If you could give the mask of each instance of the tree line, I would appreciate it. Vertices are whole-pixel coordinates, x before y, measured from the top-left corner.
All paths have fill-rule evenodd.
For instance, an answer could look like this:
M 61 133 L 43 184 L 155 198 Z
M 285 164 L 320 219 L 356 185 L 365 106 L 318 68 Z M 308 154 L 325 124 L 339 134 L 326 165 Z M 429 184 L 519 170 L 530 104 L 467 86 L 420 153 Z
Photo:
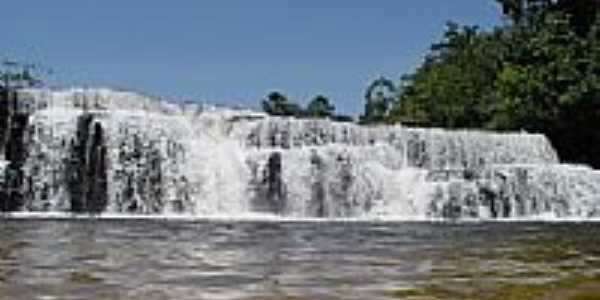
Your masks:
M 357 122 L 363 125 L 368 125 L 381 123 L 385 121 L 387 113 L 395 97 L 396 87 L 392 81 L 384 77 L 380 77 L 372 82 L 368 87 L 365 96 L 364 111 L 356 121 L 353 117 L 335 113 L 335 107 L 328 98 L 322 95 L 318 95 L 311 99 L 305 108 L 293 101 L 288 99 L 284 94 L 278 91 L 274 91 L 269 93 L 266 98 L 261 101 L 262 110 L 270 115 L 277 116 L 303 118 L 324 118 L 344 122 Z
M 561 158 L 571 162 L 587 163 L 600 168 L 600 75 L 600 0 L 497 0 L 507 20 L 505 25 L 486 31 L 474 26 L 463 26 L 450 22 L 442 40 L 432 46 L 423 63 L 415 72 L 402 78 L 400 91 L 385 119 L 389 123 L 407 123 L 426 127 L 430 126 L 453 128 L 482 128 L 494 130 L 522 130 L 547 134 L 557 149 Z
M 311 99 L 305 108 L 296 102 L 291 100 L 281 92 L 273 91 L 268 94 L 261 104 L 264 111 L 270 115 L 277 116 L 303 118 L 325 118 L 337 121 L 346 122 L 352 122 L 353 118 L 352 117 L 335 113 L 335 107 L 328 98 L 322 95 L 318 95 Z
M 430 126 L 453 128 L 482 128 L 494 130 L 523 130 L 546 134 L 566 161 L 584 163 L 600 168 L 600 75 L 600 0 L 497 0 L 507 21 L 504 25 L 487 31 L 474 26 L 463 26 L 450 22 L 442 40 L 432 46 L 423 63 L 415 72 L 402 78 L 400 91 L 385 119 L 389 123 L 407 123 L 426 127 Z
M 600 169 L 600 83 L 600 0 L 495 0 L 505 17 L 505 24 L 489 30 L 483 30 L 476 26 L 467 26 L 449 22 L 442 39 L 431 46 L 422 64 L 412 73 L 401 77 L 391 97 L 378 93 L 374 99 L 366 99 L 364 113 L 359 119 L 360 124 L 399 123 L 423 127 L 472 128 L 502 131 L 526 131 L 546 134 L 565 161 L 589 164 Z M 271 104 L 281 100 L 279 94 L 263 103 L 266 112 L 279 115 L 322 117 L 328 115 L 327 105 L 312 105 L 312 109 L 302 110 L 299 106 L 283 101 L 275 108 Z

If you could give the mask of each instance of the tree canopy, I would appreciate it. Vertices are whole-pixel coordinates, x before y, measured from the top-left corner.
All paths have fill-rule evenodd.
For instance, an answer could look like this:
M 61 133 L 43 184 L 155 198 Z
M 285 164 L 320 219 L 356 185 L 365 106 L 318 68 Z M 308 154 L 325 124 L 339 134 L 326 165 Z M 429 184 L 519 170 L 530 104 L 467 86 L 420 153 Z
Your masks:
M 271 115 L 278 116 L 294 116 L 298 117 L 302 115 L 302 110 L 300 106 L 296 103 L 291 101 L 284 95 L 280 92 L 275 91 L 270 93 L 269 93 L 266 99 L 262 101 L 262 107 L 265 112 Z
M 372 82 L 367 88 L 365 96 L 365 103 L 364 114 L 360 118 L 360 123 L 366 125 L 384 122 L 390 106 L 396 96 L 396 88 L 394 83 L 390 80 L 384 77 L 380 77 Z
M 303 118 L 328 119 L 340 122 L 353 122 L 353 118 L 343 115 L 335 114 L 335 107 L 325 95 L 318 95 L 311 99 L 305 109 L 299 104 L 291 100 L 281 92 L 273 91 L 268 94 L 266 98 L 262 102 L 263 111 L 270 115 L 275 116 Z
M 35 73 L 40 67 L 32 64 L 27 64 L 11 60 L 3 60 L 0 65 L 0 89 L 9 90 L 35 86 L 41 84 L 41 79 Z
M 335 106 L 330 103 L 328 98 L 322 95 L 318 95 L 311 100 L 308 104 L 305 113 L 306 117 L 324 118 L 328 118 L 333 116 L 335 111 Z
M 523 130 L 546 133 L 557 148 L 561 157 L 569 161 L 585 163 L 600 167 L 600 114 L 600 18 L 596 17 L 600 10 L 597 0 L 570 1 L 522 0 L 502 0 L 501 4 L 509 22 L 503 26 L 487 31 L 474 27 L 450 23 L 441 41 L 433 45 L 424 62 L 414 73 L 403 78 L 400 92 L 387 118 L 387 122 L 399 122 L 429 126 L 457 128 L 486 128 L 496 130 Z M 588 3 L 587 10 L 581 9 L 581 2 Z

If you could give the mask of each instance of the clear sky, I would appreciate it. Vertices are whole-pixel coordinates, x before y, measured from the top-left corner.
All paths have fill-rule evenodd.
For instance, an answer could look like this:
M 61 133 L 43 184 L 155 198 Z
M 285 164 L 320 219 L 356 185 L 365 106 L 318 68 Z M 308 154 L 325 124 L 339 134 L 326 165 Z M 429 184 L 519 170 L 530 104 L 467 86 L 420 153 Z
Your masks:
M 110 86 L 140 91 L 163 97 L 256 107 L 269 90 L 280 90 L 296 101 L 306 103 L 310 97 L 320 93 L 329 97 L 341 112 L 353 114 L 361 111 L 364 91 L 370 80 L 382 75 L 396 80 L 419 64 L 428 46 L 441 36 L 446 21 L 452 20 L 465 24 L 488 27 L 502 22 L 494 0 L 313 0 L 183 0 L 163 1 L 141 0 L 23 0 L 3 2 L 0 17 L 0 56 L 40 62 L 56 71 L 48 80 L 51 85 Z

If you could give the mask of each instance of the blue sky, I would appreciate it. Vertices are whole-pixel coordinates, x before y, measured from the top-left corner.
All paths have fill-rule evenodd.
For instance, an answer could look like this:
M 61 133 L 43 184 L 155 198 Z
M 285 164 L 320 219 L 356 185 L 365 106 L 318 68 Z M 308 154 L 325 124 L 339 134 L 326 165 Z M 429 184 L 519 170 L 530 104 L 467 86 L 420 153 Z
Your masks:
M 341 112 L 355 114 L 361 111 L 364 91 L 370 80 L 382 75 L 395 80 L 418 65 L 429 45 L 441 36 L 446 21 L 451 20 L 466 24 L 488 27 L 502 22 L 494 0 L 376 0 L 372 1 L 316 0 L 293 1 L 289 0 L 190 0 L 168 1 L 128 0 L 76 0 L 38 1 L 24 0 L 3 2 L 0 23 L 3 33 L 0 39 L 0 56 L 41 62 L 56 71 L 48 80 L 51 85 L 74 85 L 111 86 L 145 92 L 163 97 L 256 107 L 269 90 L 283 90 L 290 98 L 303 103 L 316 94 L 323 94 L 329 97 Z

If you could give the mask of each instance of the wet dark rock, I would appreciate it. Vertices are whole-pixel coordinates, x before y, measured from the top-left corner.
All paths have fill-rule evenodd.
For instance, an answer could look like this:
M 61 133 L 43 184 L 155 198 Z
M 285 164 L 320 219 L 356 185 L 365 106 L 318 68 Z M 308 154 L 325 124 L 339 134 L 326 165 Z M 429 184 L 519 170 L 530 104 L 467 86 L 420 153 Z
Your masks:
M 71 211 L 78 213 L 101 213 L 106 207 L 108 202 L 107 187 L 107 151 L 104 136 L 104 131 L 101 124 L 94 121 L 94 116 L 91 114 L 84 114 L 78 118 L 76 139 L 71 144 L 70 162 L 66 169 L 66 175 L 69 179 L 68 184 L 68 189 L 70 193 L 71 205 Z

